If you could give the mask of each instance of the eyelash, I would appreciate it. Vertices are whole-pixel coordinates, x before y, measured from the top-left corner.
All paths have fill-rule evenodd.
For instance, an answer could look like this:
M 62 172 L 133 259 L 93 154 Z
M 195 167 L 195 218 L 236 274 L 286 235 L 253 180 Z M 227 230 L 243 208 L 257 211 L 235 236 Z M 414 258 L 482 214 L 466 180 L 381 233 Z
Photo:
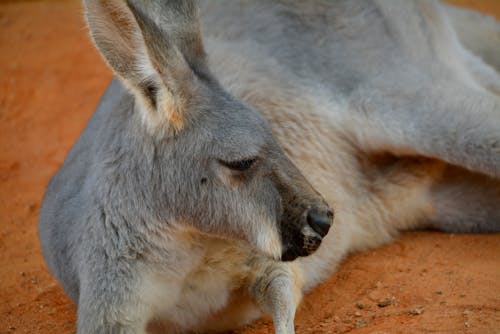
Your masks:
M 248 159 L 237 161 L 228 161 L 230 162 L 220 160 L 220 163 L 226 167 L 233 170 L 240 171 L 245 171 L 251 168 L 254 163 L 255 163 L 256 159 L 255 158 L 253 159 Z

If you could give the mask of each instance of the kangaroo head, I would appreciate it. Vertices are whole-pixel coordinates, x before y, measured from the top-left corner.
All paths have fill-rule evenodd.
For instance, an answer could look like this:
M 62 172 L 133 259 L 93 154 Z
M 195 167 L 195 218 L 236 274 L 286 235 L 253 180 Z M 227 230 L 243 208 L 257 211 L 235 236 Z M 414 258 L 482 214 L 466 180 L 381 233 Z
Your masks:
M 185 224 L 205 233 L 244 240 L 270 257 L 291 260 L 299 256 L 305 256 L 315 251 L 331 225 L 333 214 L 323 199 L 311 186 L 280 148 L 267 123 L 255 110 L 230 96 L 219 84 L 208 69 L 200 33 L 197 7 L 190 1 L 123 1 L 87 0 L 85 4 L 87 20 L 93 40 L 107 62 L 131 93 L 133 101 L 132 111 L 127 113 L 137 151 L 154 150 L 152 161 L 141 161 L 140 154 L 125 156 L 146 171 L 130 177 L 140 178 L 134 194 L 148 199 L 147 208 L 167 224 Z

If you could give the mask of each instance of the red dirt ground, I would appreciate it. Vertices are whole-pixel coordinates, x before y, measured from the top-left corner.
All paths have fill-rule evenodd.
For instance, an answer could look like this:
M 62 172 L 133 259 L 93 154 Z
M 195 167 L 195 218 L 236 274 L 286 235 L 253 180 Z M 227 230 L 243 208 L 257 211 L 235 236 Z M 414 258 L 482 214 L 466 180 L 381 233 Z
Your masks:
M 0 281 L 0 333 L 75 333 L 75 308 L 46 268 L 41 255 L 37 234 L 37 216 L 45 186 L 80 133 L 112 76 L 87 38 L 79 1 L 0 1 Z M 431 232 L 404 233 L 392 244 L 372 251 L 353 255 L 343 262 L 336 274 L 306 297 L 297 315 L 297 333 L 304 333 L 500 333 L 500 235 L 454 235 Z M 500 16 L 500 1 L 464 1 L 456 1 Z M 265 319 L 238 332 L 244 334 L 272 333 L 272 323 Z M 377 300 L 393 296 L 393 302 L 385 307 L 377 307 Z M 357 307 L 355 303 L 362 303 L 364 308 Z

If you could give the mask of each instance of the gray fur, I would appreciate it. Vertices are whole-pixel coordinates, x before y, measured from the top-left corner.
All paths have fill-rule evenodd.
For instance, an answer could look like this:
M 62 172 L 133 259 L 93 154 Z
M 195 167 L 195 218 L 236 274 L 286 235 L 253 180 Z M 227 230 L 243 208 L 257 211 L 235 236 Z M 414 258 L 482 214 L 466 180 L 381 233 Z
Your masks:
M 347 253 L 389 241 L 399 229 L 430 227 L 457 232 L 500 232 L 500 103 L 496 83 L 499 76 L 492 67 L 463 47 L 446 13 L 451 10 L 432 1 L 350 0 L 298 2 L 255 0 L 202 2 L 200 25 L 198 8 L 192 1 L 84 1 L 92 39 L 118 77 L 110 84 L 89 124 L 47 188 L 40 216 L 40 238 L 49 267 L 78 306 L 78 333 L 111 333 L 180 332 L 229 329 L 249 321 L 263 312 L 273 315 L 277 333 L 293 333 L 293 318 L 302 293 L 324 279 Z M 332 222 L 328 204 L 336 206 L 336 224 L 325 238 L 315 224 Z M 233 312 L 230 319 L 213 316 L 235 309 L 230 297 L 242 293 L 241 313 Z M 248 171 L 236 171 L 227 164 L 252 159 L 256 161 Z M 277 262 L 280 256 L 289 260 L 315 253 L 292 262 Z M 320 219 L 312 223 L 311 212 L 319 212 Z

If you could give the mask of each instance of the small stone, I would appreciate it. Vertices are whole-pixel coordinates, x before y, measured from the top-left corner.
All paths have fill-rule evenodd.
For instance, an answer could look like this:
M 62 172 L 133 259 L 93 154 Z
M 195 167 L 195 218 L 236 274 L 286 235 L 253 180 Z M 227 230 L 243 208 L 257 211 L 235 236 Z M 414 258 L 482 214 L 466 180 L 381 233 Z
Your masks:
M 422 314 L 424 311 L 425 306 L 424 308 L 424 306 L 420 306 L 416 308 L 415 309 L 408 312 L 409 315 L 412 316 L 416 316 Z
M 19 275 L 24 277 L 25 276 L 25 272 L 21 271 L 20 273 L 19 271 Z
M 387 292 L 380 290 L 369 290 L 368 292 L 367 290 L 367 295 L 368 299 L 374 302 L 378 302 L 378 301 L 383 299 L 387 297 Z
M 462 298 L 466 296 L 466 294 L 462 293 L 458 296 L 460 296 Z
M 10 325 L 9 330 L 14 331 L 16 330 L 16 327 L 15 326 L 11 326 Z
M 360 328 L 364 326 L 368 323 L 368 321 L 364 319 L 357 319 L 354 324 L 355 328 Z
M 379 301 L 377 305 L 380 307 L 385 307 L 390 305 L 394 302 L 395 298 L 394 296 L 390 296 L 386 298 Z
M 354 314 L 356 317 L 361 317 L 361 312 L 359 311 L 355 311 Z
M 334 316 L 333 319 L 333 321 L 337 323 L 341 321 L 340 317 L 336 316 Z
M 441 295 L 444 293 L 440 290 L 436 290 L 435 292 L 437 295 Z
M 355 304 L 357 308 L 362 309 L 364 309 L 366 307 L 365 304 L 360 301 L 357 301 L 359 302 L 355 302 L 357 303 Z
M 343 323 L 350 324 L 352 322 L 351 319 L 347 318 L 346 318 L 342 320 Z
M 467 329 L 468 328 L 472 325 L 468 322 L 465 322 L 464 325 Z

